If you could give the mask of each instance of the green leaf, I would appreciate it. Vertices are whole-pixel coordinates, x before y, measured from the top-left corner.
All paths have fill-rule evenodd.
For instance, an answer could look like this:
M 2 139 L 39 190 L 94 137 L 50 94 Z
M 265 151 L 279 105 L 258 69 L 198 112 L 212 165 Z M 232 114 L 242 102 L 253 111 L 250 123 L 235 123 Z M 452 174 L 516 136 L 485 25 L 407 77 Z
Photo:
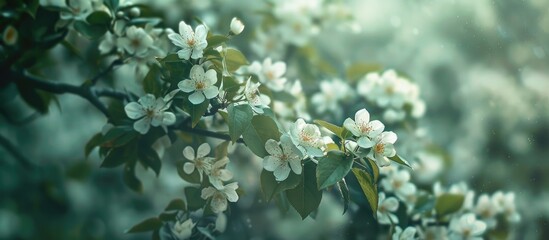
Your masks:
M 98 144 L 101 145 L 105 145 L 109 147 L 113 147 L 115 145 L 120 146 L 125 144 L 130 141 L 132 136 L 137 137 L 136 133 L 133 129 L 132 127 L 123 125 L 121 126 L 116 126 L 110 129 L 101 139 Z M 124 137 L 124 135 L 129 135 L 130 139 L 127 138 L 129 137 Z
M 372 159 L 368 158 L 366 158 L 366 162 L 365 160 L 366 165 L 370 168 L 372 176 L 373 176 L 373 180 L 376 184 L 378 182 L 379 176 L 379 167 Z
M 92 150 L 98 146 L 100 145 L 100 140 L 102 139 L 102 135 L 101 133 L 97 133 L 86 143 L 85 148 L 85 157 L 88 157 Z
M 29 106 L 33 108 L 37 111 L 43 114 L 47 113 L 49 109 L 49 103 L 51 98 L 47 97 L 47 93 L 42 92 L 36 90 L 29 85 L 31 84 L 26 84 L 24 80 L 16 81 L 18 90 L 21 96 Z
M 159 176 L 162 163 L 156 151 L 150 147 L 146 148 L 141 148 L 139 149 L 140 153 L 139 156 L 142 163 L 146 166 L 150 167 L 155 172 L 157 177 Z
M 137 192 L 142 192 L 142 188 L 143 188 L 141 181 L 136 177 L 135 172 L 135 163 L 136 165 L 135 159 L 134 161 L 128 162 L 126 163 L 124 168 L 123 177 L 125 184 L 133 190 Z
M 144 232 L 153 231 L 161 228 L 162 226 L 162 221 L 158 218 L 157 217 L 153 217 L 145 220 L 135 225 L 130 229 L 125 232 L 128 233 L 133 233 Z
M 337 151 L 329 151 L 326 156 L 319 159 L 318 162 L 318 166 L 316 170 L 317 186 L 319 190 L 321 190 L 338 182 L 342 180 L 347 174 L 350 170 L 352 166 L 353 160 L 351 157 L 345 155 L 345 153 L 335 150 Z
M 218 46 L 229 40 L 230 39 L 226 36 L 222 35 L 212 35 L 207 37 L 208 47 L 209 48 L 217 47 Z
M 278 141 L 281 135 L 277 126 L 273 119 L 267 116 L 261 115 L 257 115 L 252 118 L 251 123 L 247 129 L 243 132 L 242 136 L 244 141 L 250 150 L 259 157 L 263 157 L 267 155 L 265 148 L 265 142 L 269 139 L 273 139 Z
M 186 211 L 186 206 L 185 202 L 181 199 L 175 199 L 171 201 L 165 209 L 164 211 L 170 211 L 177 210 Z
M 368 173 L 363 170 L 357 168 L 353 168 L 352 171 L 357 179 L 366 198 L 369 203 L 373 213 L 374 218 L 375 218 L 377 217 L 376 212 L 377 214 L 378 202 L 378 197 L 377 184 L 373 183 L 371 178 L 368 174 Z
M 153 64 L 145 77 L 143 81 L 143 86 L 145 93 L 149 93 L 152 94 L 157 97 L 160 97 L 161 93 L 161 85 L 159 81 L 160 77 L 160 71 L 159 67 L 155 64 Z
M 206 202 L 206 200 L 202 199 L 201 196 L 201 190 L 197 188 L 193 187 L 188 187 L 184 189 L 184 190 L 187 201 L 188 209 L 190 211 L 194 211 L 199 209 L 205 206 Z
M 323 127 L 324 127 L 337 136 L 341 138 L 344 128 L 342 127 L 337 126 L 331 123 L 321 120 L 314 120 L 314 124 L 315 123 Z
M 110 9 L 114 11 L 115 10 L 118 8 L 119 4 L 119 0 L 105 0 L 103 1 L 106 6 Z
M 230 73 L 234 72 L 242 66 L 244 65 L 248 65 L 248 62 L 246 58 L 239 50 L 232 48 L 227 48 L 225 51 L 225 61 L 227 69 Z
M 405 159 L 398 155 L 396 155 L 392 157 L 389 157 L 389 159 L 397 163 L 405 166 L 411 169 L 412 169 L 412 168 L 408 161 L 405 160 Z
M 96 11 L 92 13 L 86 18 L 87 23 L 91 24 L 92 25 L 102 25 L 109 26 L 111 22 L 112 18 L 111 17 L 107 12 L 103 11 Z
M 435 204 L 435 209 L 437 213 L 437 215 L 442 216 L 453 213 L 457 211 L 462 207 L 464 200 L 464 195 L 460 194 L 454 194 L 446 193 L 437 197 Z
M 101 25 L 91 25 L 87 23 L 84 21 L 75 21 L 73 25 L 74 29 L 75 29 L 83 35 L 88 38 L 93 39 L 97 39 L 102 36 L 104 35 L 107 30 L 107 26 Z
M 193 128 L 198 124 L 202 117 L 206 112 L 208 108 L 209 104 L 209 100 L 205 100 L 205 101 L 197 105 L 191 103 L 190 101 L 186 100 L 184 103 L 183 109 L 188 113 L 191 115 L 192 125 Z
M 228 117 L 227 122 L 229 129 L 229 134 L 233 142 L 236 142 L 245 130 L 248 128 L 253 116 L 253 111 L 251 107 L 247 104 L 238 105 L 230 104 L 227 108 L 228 113 Z
M 127 149 L 121 148 L 116 148 L 112 150 L 111 150 L 105 158 L 101 164 L 100 167 L 105 168 L 114 168 L 119 166 L 125 163 L 127 159 L 125 158 L 126 150 Z
M 216 146 L 215 150 L 215 159 L 218 160 L 222 159 L 223 158 L 228 156 L 228 147 L 230 142 L 229 141 L 225 141 Z
M 338 182 L 338 189 L 340 192 L 344 202 L 344 207 L 343 214 L 345 214 L 349 206 L 350 202 L 350 196 L 348 187 L 344 178 L 342 180 Z
M 301 181 L 301 176 L 294 174 L 292 171 L 286 180 L 279 182 L 274 177 L 273 173 L 265 170 L 263 170 L 260 177 L 261 185 L 261 189 L 264 197 L 267 202 L 270 202 L 274 196 L 286 190 L 295 188 Z
M 321 201 L 322 197 L 322 191 L 318 191 L 317 185 L 315 173 L 316 173 L 316 166 L 313 162 L 309 162 L 304 164 L 302 176 L 302 181 L 294 188 L 286 191 L 288 201 L 293 206 L 304 220 L 309 214 L 317 209 Z

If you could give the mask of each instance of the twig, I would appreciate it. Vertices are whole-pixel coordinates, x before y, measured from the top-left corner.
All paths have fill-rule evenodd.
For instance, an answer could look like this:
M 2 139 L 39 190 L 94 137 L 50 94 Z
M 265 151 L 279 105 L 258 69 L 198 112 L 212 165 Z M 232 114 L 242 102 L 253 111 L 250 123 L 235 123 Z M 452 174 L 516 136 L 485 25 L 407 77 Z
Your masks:
M 34 163 L 32 162 L 21 153 L 10 141 L 1 135 L 0 136 L 0 145 L 1 145 L 11 154 L 23 165 L 28 168 L 34 167 Z
M 91 84 L 94 85 L 98 82 L 97 81 L 103 77 L 115 68 L 116 66 L 124 64 L 122 59 L 116 59 L 104 70 L 91 79 Z
M 52 93 L 59 94 L 69 93 L 77 95 L 87 100 L 99 110 L 106 116 L 109 117 L 109 113 L 106 106 L 100 101 L 98 97 L 102 96 L 106 96 L 116 98 L 122 100 L 127 99 L 127 95 L 125 93 L 116 91 L 111 89 L 96 89 L 90 86 L 83 85 L 81 86 L 77 86 L 64 83 L 57 83 L 40 79 L 27 73 L 23 73 L 22 76 L 26 81 L 34 87 L 41 90 Z
M 193 128 L 185 125 L 175 128 L 179 130 L 193 134 L 201 135 L 203 136 L 216 138 L 230 141 L 231 139 L 230 135 L 210 131 L 198 128 Z M 239 143 L 244 143 L 244 139 L 240 138 L 235 141 Z

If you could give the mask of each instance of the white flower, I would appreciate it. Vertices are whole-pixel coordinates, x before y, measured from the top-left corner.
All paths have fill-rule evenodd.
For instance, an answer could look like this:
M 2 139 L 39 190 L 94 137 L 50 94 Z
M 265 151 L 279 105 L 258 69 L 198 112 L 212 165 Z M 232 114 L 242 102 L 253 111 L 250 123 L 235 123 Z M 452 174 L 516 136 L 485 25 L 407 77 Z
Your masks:
M 494 218 L 497 214 L 499 210 L 498 205 L 494 203 L 490 197 L 486 194 L 483 194 L 479 196 L 477 203 L 474 210 L 476 214 L 480 216 L 486 223 L 489 227 L 494 227 L 496 224 L 495 218 Z
M 259 29 L 255 33 L 255 39 L 250 43 L 250 47 L 260 58 L 270 57 L 274 59 L 281 59 L 283 55 L 285 46 L 284 42 L 279 40 L 280 39 L 279 32 L 272 30 L 266 33 Z
M 74 19 L 77 20 L 84 20 L 92 11 L 93 10 L 92 5 L 92 1 L 88 0 L 68 0 L 68 11 L 61 11 L 60 16 L 61 19 L 66 20 Z
M 385 193 L 381 192 L 380 192 L 378 196 L 378 207 L 377 214 L 378 222 L 381 224 L 397 224 L 399 221 L 397 217 L 394 213 L 398 210 L 399 203 L 397 199 L 393 197 L 386 198 Z
M 401 200 L 406 201 L 408 200 L 408 197 L 413 196 L 416 192 L 417 188 L 414 184 L 410 182 L 410 173 L 406 170 L 399 170 L 391 174 L 387 175 L 387 177 L 382 179 L 380 185 L 388 192 L 394 192 Z
M 205 72 L 201 65 L 194 65 L 190 71 L 190 79 L 186 79 L 182 81 L 178 84 L 179 89 L 184 92 L 189 93 L 194 91 L 194 93 L 189 96 L 189 101 L 194 104 L 198 104 L 202 103 L 206 99 L 211 99 L 216 97 L 219 93 L 218 87 L 214 85 L 217 81 L 217 74 L 215 70 L 211 69 Z
M 146 54 L 149 49 L 153 44 L 153 38 L 142 28 L 138 28 L 134 26 L 131 26 L 126 29 L 126 36 L 124 37 L 118 38 L 118 46 L 126 50 L 129 54 L 134 55 L 141 56 Z
M 331 112 L 335 112 L 335 115 L 340 115 L 341 111 L 341 108 L 339 104 L 340 101 L 350 98 L 352 96 L 353 92 L 350 87 L 347 83 L 339 79 L 335 79 L 330 81 L 321 81 L 320 86 L 320 92 L 316 93 L 312 96 L 311 101 L 317 108 L 317 113 Z
M 155 96 L 151 94 L 147 94 L 139 99 L 138 102 L 132 102 L 126 105 L 124 109 L 126 113 L 129 118 L 134 120 L 139 119 L 139 120 L 135 122 L 133 126 L 136 131 L 142 134 L 146 134 L 149 130 L 151 125 L 154 127 L 162 126 L 166 126 L 174 124 L 176 119 L 175 115 L 171 112 L 165 112 L 171 106 L 171 101 L 168 102 L 164 99 L 159 97 L 155 100 Z
M 280 139 L 280 147 L 278 142 L 272 139 L 267 140 L 265 144 L 265 148 L 270 155 L 265 157 L 263 163 L 265 170 L 273 172 L 274 175 L 277 181 L 283 181 L 288 177 L 291 169 L 295 174 L 301 174 L 302 170 L 301 159 L 302 161 L 303 156 L 300 150 L 294 145 L 292 141 L 288 135 L 282 135 Z
M 16 44 L 18 39 L 18 31 L 12 25 L 8 25 L 4 30 L 2 38 L 3 41 L 6 45 L 11 46 Z
M 396 151 L 393 145 L 397 141 L 397 136 L 394 132 L 391 131 L 387 132 L 383 132 L 374 138 L 374 144 L 368 156 L 369 157 L 375 160 L 378 165 L 382 167 L 385 166 L 390 165 L 390 160 L 386 157 L 392 157 L 396 155 Z
M 183 222 L 177 221 L 176 221 L 172 229 L 173 234 L 179 239 L 186 239 L 190 238 L 191 234 L 192 234 L 192 230 L 196 224 L 192 222 L 192 219 L 189 219 Z
M 395 231 L 392 236 L 392 239 L 395 240 L 412 240 L 417 239 L 414 237 L 417 231 L 418 230 L 414 227 L 408 227 L 403 231 L 401 227 L 397 226 L 396 225 Z
M 211 149 L 208 143 L 204 143 L 199 146 L 195 156 L 195 152 L 192 147 L 188 146 L 184 148 L 183 153 L 184 157 L 188 159 L 191 162 L 186 162 L 183 169 L 186 174 L 190 174 L 194 172 L 195 168 L 199 173 L 201 182 L 204 174 L 209 174 L 212 168 L 213 158 L 206 156 L 210 153 Z
M 485 232 L 486 228 L 486 224 L 481 221 L 476 219 L 475 214 L 471 213 L 467 213 L 458 218 L 458 217 L 452 219 L 449 227 L 453 234 L 450 235 L 452 239 L 459 239 L 478 240 L 482 239 L 481 235 Z
M 357 143 L 360 147 L 365 148 L 371 148 L 376 143 L 372 139 L 376 138 L 384 129 L 384 124 L 377 120 L 370 121 L 370 114 L 366 109 L 362 109 L 356 112 L 354 122 L 351 118 L 347 118 L 344 122 L 344 127 L 350 131 L 354 136 L 358 137 Z
M 227 200 L 231 202 L 235 202 L 238 201 L 238 194 L 235 192 L 238 187 L 238 183 L 234 182 L 223 186 L 219 189 L 212 187 L 208 187 L 202 190 L 201 197 L 206 200 L 212 197 L 210 205 L 214 213 L 220 213 L 224 212 L 227 208 L 228 204 Z
M 255 61 L 248 67 L 248 71 L 258 76 L 260 82 L 264 84 L 269 88 L 275 91 L 282 91 L 287 80 L 286 78 L 282 77 L 286 71 L 286 64 L 280 61 L 273 63 L 270 58 L 266 58 L 262 64 L 256 61 Z
M 499 191 L 495 193 L 494 193 L 492 197 L 492 202 L 498 207 L 500 212 L 503 212 L 504 215 L 509 222 L 519 222 L 521 218 L 517 211 L 516 212 L 515 199 L 515 194 L 511 192 L 504 194 L 503 192 Z
M 311 156 L 323 156 L 323 153 L 321 149 L 324 145 L 319 128 L 313 124 L 307 124 L 304 120 L 300 118 L 290 127 L 290 136 L 295 145 L 304 153 Z
M 206 39 L 208 31 L 204 25 L 199 25 L 195 28 L 194 32 L 189 24 L 188 26 L 183 20 L 179 24 L 179 34 L 175 33 L 168 34 L 168 37 L 174 45 L 183 48 L 177 52 L 180 59 L 190 60 L 189 58 L 195 59 L 199 59 L 203 57 L 203 51 L 207 46 L 208 44 Z
M 245 26 L 241 21 L 241 20 L 235 17 L 233 17 L 230 24 L 230 30 L 232 34 L 237 35 L 241 33 L 244 30 Z
M 244 94 L 245 97 L 248 102 L 254 111 L 258 113 L 263 113 L 263 108 L 268 108 L 268 106 L 270 102 L 270 98 L 267 96 L 260 93 L 258 89 L 260 85 L 260 83 L 252 83 L 250 78 L 248 80 L 245 87 Z
M 280 33 L 281 39 L 279 40 L 298 46 L 302 46 L 306 44 L 309 40 L 311 36 L 319 32 L 318 26 L 314 25 L 310 17 L 302 16 L 298 14 L 293 14 L 293 15 L 285 17 L 281 23 L 277 27 L 277 29 Z
M 229 163 L 229 159 L 225 157 L 225 158 L 221 159 L 217 161 L 212 165 L 210 173 L 208 175 L 210 183 L 216 188 L 220 190 L 223 186 L 223 181 L 229 181 L 233 176 L 232 172 L 231 172 L 223 167 Z

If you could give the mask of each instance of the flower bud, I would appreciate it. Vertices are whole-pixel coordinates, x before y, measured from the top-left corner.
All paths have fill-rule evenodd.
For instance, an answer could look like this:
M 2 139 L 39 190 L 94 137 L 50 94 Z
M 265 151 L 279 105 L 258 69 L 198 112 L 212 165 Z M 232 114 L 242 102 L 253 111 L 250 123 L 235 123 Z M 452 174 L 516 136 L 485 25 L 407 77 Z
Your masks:
M 140 15 L 140 9 L 136 7 L 133 7 L 131 8 L 129 13 L 131 17 L 139 17 Z
M 230 26 L 230 30 L 232 34 L 237 35 L 241 33 L 244 29 L 245 25 L 237 18 L 235 16 L 231 21 Z

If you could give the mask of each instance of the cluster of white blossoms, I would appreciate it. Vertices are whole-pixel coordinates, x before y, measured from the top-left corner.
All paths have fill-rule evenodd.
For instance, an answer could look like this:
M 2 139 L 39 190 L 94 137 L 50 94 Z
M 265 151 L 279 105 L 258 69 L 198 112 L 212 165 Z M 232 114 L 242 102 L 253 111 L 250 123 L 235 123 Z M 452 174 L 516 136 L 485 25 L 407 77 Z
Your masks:
M 355 113 L 355 120 L 348 118 L 344 121 L 344 127 L 352 133 L 357 139 L 357 145 L 361 148 L 367 149 L 372 148 L 368 154 L 368 157 L 376 161 L 379 166 L 386 166 L 390 164 L 388 157 L 392 157 L 396 155 L 396 151 L 393 144 L 397 141 L 397 136 L 393 131 L 384 132 L 385 125 L 378 120 L 370 121 L 370 113 L 365 108 L 360 110 Z
M 131 102 L 126 105 L 124 109 L 127 115 L 130 119 L 137 120 L 133 125 L 134 129 L 141 134 L 146 134 L 149 130 L 151 126 L 156 127 L 160 126 L 165 127 L 174 124 L 176 120 L 174 113 L 165 110 L 168 110 L 171 104 L 173 95 L 169 94 L 165 97 L 154 98 L 156 97 L 151 94 L 146 94 L 137 101 L 139 102 Z
M 273 91 L 282 91 L 287 80 L 283 75 L 285 74 L 286 70 L 286 64 L 280 61 L 272 63 L 274 62 L 269 58 L 265 58 L 262 63 L 255 61 L 250 64 L 247 68 L 247 72 L 248 72 L 257 76 L 259 80 L 259 82 L 263 84 Z
M 223 183 L 232 179 L 234 174 L 225 168 L 229 161 L 229 159 L 225 157 L 220 159 L 216 159 L 208 156 L 212 150 L 208 143 L 203 143 L 198 148 L 195 153 L 194 149 L 189 146 L 185 147 L 183 151 L 183 155 L 188 161 L 183 164 L 183 169 L 186 174 L 193 174 L 196 170 L 200 177 L 201 182 L 206 175 L 211 186 L 202 189 L 201 197 L 206 200 L 211 198 L 210 207 L 214 213 L 222 213 L 228 208 L 228 202 L 234 202 L 238 201 L 238 194 L 235 192 L 238 187 L 238 183 L 235 182 L 227 184 Z
M 318 113 L 322 113 L 331 112 L 337 116 L 341 115 L 342 110 L 341 105 L 343 101 L 351 99 L 353 97 L 354 93 L 351 88 L 347 82 L 340 79 L 335 79 L 331 80 L 325 80 L 320 82 L 320 92 L 314 94 L 311 98 L 311 103 L 315 106 Z
M 84 20 L 88 15 L 92 13 L 93 10 L 98 9 L 98 7 L 93 7 L 100 5 L 102 1 L 92 0 L 40 0 L 39 5 L 47 7 L 55 7 L 63 9 L 65 11 L 60 11 L 60 18 L 64 20 Z
M 243 94 L 248 102 L 248 103 L 253 110 L 258 113 L 264 113 L 263 109 L 265 108 L 269 108 L 268 104 L 269 105 L 271 101 L 269 97 L 265 94 L 261 94 L 259 90 L 260 83 L 254 83 L 249 79 L 248 79 L 245 86 Z
M 446 189 L 442 187 L 440 183 L 435 183 L 433 187 L 433 193 L 434 197 L 438 197 L 444 194 L 463 195 L 464 199 L 462 205 L 457 212 L 450 214 L 450 226 L 434 226 L 430 224 L 438 221 L 433 217 L 421 216 L 413 211 L 418 199 L 426 192 L 419 190 L 410 180 L 410 175 L 409 170 L 403 168 L 395 165 L 391 165 L 380 169 L 381 174 L 379 199 L 377 215 L 379 224 L 394 224 L 400 222 L 395 213 L 399 207 L 399 203 L 403 203 L 407 208 L 406 212 L 413 221 L 420 220 L 418 225 L 408 227 L 403 231 L 402 229 L 396 230 L 393 234 L 393 239 L 418 239 L 414 236 L 418 235 L 420 239 L 426 238 L 433 239 L 482 239 L 482 235 L 487 231 L 496 228 L 498 216 L 502 216 L 506 219 L 508 223 L 515 223 L 520 220 L 520 216 L 516 210 L 514 198 L 514 193 L 504 193 L 499 191 L 490 196 L 486 194 L 480 195 L 475 205 L 474 199 L 475 193 L 463 182 L 452 185 Z M 436 210 L 433 210 L 432 216 L 436 216 Z
M 357 89 L 358 93 L 369 101 L 384 109 L 383 118 L 387 121 L 393 122 L 403 120 L 406 115 L 406 108 L 410 107 L 410 115 L 415 118 L 421 117 L 425 112 L 425 102 L 419 98 L 419 87 L 408 79 L 400 76 L 393 70 L 386 70 L 381 74 L 377 72 L 367 74 L 357 85 Z

